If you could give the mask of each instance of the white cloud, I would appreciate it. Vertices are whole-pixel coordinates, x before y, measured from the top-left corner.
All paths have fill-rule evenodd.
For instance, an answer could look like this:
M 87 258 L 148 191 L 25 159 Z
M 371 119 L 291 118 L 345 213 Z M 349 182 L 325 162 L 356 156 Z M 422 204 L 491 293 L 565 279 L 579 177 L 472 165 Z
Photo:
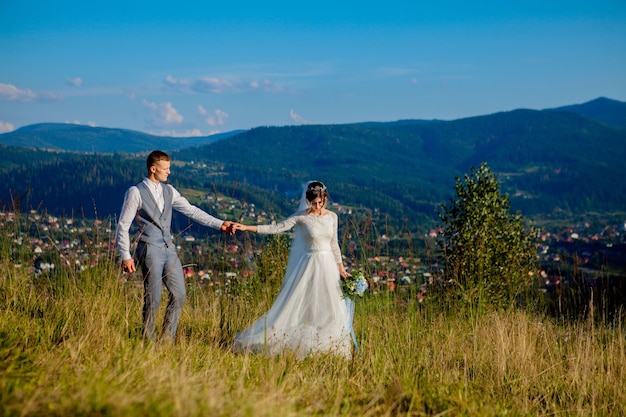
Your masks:
M 203 116 L 207 114 L 207 111 L 202 105 L 198 105 L 198 113 L 202 116 Z
M 194 91 L 205 93 L 209 92 L 219 94 L 228 91 L 232 91 L 237 90 L 237 83 L 227 79 L 222 78 L 208 77 L 201 77 L 194 81 L 191 87 Z
M 274 93 L 281 93 L 285 91 L 283 87 L 278 85 L 267 79 L 260 82 L 258 81 L 253 81 L 248 84 L 254 90 L 260 90 L 265 92 Z
M 234 83 L 226 79 L 222 79 L 213 77 L 201 77 L 195 80 L 190 80 L 182 78 L 175 78 L 168 74 L 164 82 L 167 86 L 178 89 L 184 89 L 182 90 L 190 89 L 197 92 L 206 93 L 220 93 L 234 86 Z
M 297 123 L 306 124 L 308 123 L 308 121 L 298 114 L 292 109 L 290 111 L 290 118 Z
M 80 77 L 76 77 L 74 78 L 70 78 L 66 79 L 66 81 L 69 85 L 77 87 L 79 87 L 82 85 L 83 81 Z
M 0 98 L 10 101 L 14 101 L 31 102 L 37 100 L 37 94 L 32 91 L 33 90 L 27 89 L 25 90 L 19 89 L 13 85 L 9 84 L 0 84 Z
M 67 121 L 66 119 L 65 123 L 70 124 L 83 125 L 83 124 L 83 123 L 78 120 L 71 121 Z M 95 122 L 91 121 L 84 123 L 84 125 L 85 125 L 92 127 L 96 127 L 98 126 Z
M 0 83 L 0 98 L 9 101 L 29 102 L 40 101 L 50 101 L 62 99 L 62 96 L 50 93 L 36 93 L 29 89 L 20 89 L 11 84 Z
M 2 121 L 0 121 L 0 133 L 4 133 L 11 132 L 14 130 L 15 130 L 14 125 L 8 122 Z
M 230 115 L 220 109 L 215 109 L 214 112 L 205 119 L 206 124 L 210 126 L 216 126 L 223 125 Z M 199 111 L 202 116 L 207 114 L 206 110 L 201 106 L 199 106 Z
M 198 93 L 207 94 L 237 93 L 255 91 L 260 91 L 270 93 L 281 93 L 286 91 L 285 88 L 275 83 L 268 79 L 248 81 L 237 79 L 204 76 L 194 80 L 174 78 L 169 74 L 164 81 L 164 84 L 175 89 L 193 91 Z
M 152 117 L 153 122 L 158 125 L 167 125 L 183 123 L 184 117 L 178 113 L 178 111 L 173 107 L 171 102 L 159 103 L 150 102 L 145 99 L 142 101 L 142 105 L 146 108 L 150 110 Z
M 168 75 L 165 80 L 165 84 L 172 87 L 188 87 L 190 86 L 190 82 L 188 80 L 175 78 L 170 75 Z
M 159 132 L 151 132 L 152 134 L 160 136 L 177 137 L 196 137 L 203 136 L 202 132 L 198 129 L 190 129 L 192 130 L 182 131 L 182 132 L 171 130 L 162 130 Z

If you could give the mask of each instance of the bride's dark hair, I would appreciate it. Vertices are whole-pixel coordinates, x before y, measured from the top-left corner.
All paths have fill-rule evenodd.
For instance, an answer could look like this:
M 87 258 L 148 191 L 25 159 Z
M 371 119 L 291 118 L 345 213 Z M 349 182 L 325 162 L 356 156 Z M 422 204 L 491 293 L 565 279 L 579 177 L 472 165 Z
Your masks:
M 327 190 L 326 186 L 321 182 L 317 181 L 313 181 L 308 184 L 306 192 L 306 199 L 310 202 L 314 200 L 318 197 L 321 197 L 323 201 L 327 201 L 329 196 Z

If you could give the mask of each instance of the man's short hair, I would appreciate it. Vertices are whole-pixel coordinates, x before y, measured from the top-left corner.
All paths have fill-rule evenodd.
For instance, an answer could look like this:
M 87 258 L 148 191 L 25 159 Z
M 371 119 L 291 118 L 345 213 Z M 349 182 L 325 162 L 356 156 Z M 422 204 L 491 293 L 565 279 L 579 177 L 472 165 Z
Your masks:
M 166 160 L 164 161 L 169 161 L 171 160 L 170 156 L 166 153 L 162 151 L 158 150 L 153 150 L 149 155 L 146 162 L 147 168 L 150 171 L 150 167 L 154 166 L 157 161 Z

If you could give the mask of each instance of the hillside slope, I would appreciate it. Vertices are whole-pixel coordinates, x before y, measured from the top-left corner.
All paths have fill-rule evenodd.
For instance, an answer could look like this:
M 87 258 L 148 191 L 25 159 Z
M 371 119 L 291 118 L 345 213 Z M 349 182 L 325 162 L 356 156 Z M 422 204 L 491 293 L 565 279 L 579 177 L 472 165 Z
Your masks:
M 91 153 L 113 153 L 117 152 L 132 153 L 146 152 L 155 149 L 162 149 L 168 151 L 212 143 L 233 136 L 242 131 L 236 131 L 201 137 L 194 137 L 176 138 L 151 135 L 131 130 L 56 123 L 44 123 L 22 127 L 12 132 L 0 134 L 0 143 L 9 146 L 27 147 L 39 149 L 58 150 Z
M 513 207 L 530 216 L 562 216 L 594 211 L 599 213 L 621 211 L 626 207 L 626 184 L 623 180 L 623 162 L 626 157 L 626 129 L 614 127 L 596 118 L 585 117 L 575 112 L 556 111 L 517 110 L 450 121 L 401 121 L 390 123 L 364 123 L 344 125 L 314 125 L 255 128 L 207 145 L 172 151 L 173 161 L 171 181 L 179 186 L 209 190 L 220 190 L 284 216 L 290 213 L 289 198 L 297 196 L 301 184 L 310 179 L 318 179 L 328 183 L 333 202 L 371 209 L 384 214 L 395 224 L 421 225 L 435 221 L 437 209 L 452 195 L 455 177 L 469 172 L 471 167 L 486 161 L 499 178 L 504 192 L 509 193 Z M 113 156 L 30 150 L 5 146 L 0 153 L 0 168 L 5 188 L 0 190 L 0 203 L 6 207 L 19 203 L 22 208 L 44 208 L 54 213 L 85 213 L 91 217 L 95 207 L 100 216 L 117 214 L 125 189 L 141 179 L 145 170 L 145 155 L 117 154 Z

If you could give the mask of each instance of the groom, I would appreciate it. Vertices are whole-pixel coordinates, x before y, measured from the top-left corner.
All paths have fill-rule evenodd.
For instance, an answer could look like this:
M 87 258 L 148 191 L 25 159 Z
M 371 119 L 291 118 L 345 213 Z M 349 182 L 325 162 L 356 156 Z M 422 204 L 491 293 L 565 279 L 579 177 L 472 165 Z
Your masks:
M 156 335 L 156 316 L 161 299 L 163 283 L 169 292 L 169 299 L 164 319 L 161 340 L 173 341 L 176 334 L 180 313 L 186 297 L 185 283 L 182 268 L 171 233 L 172 209 L 177 211 L 205 226 L 220 230 L 231 235 L 235 233 L 232 222 L 220 220 L 210 215 L 199 208 L 190 204 L 172 185 L 164 184 L 170 173 L 170 155 L 155 149 L 147 158 L 147 176 L 138 184 L 129 188 L 126 192 L 116 232 L 117 247 L 121 258 L 123 271 L 130 274 L 137 270 L 130 252 L 130 241 L 129 232 L 133 219 L 138 223 L 139 233 L 136 254 L 144 279 L 143 338 L 155 341 Z

